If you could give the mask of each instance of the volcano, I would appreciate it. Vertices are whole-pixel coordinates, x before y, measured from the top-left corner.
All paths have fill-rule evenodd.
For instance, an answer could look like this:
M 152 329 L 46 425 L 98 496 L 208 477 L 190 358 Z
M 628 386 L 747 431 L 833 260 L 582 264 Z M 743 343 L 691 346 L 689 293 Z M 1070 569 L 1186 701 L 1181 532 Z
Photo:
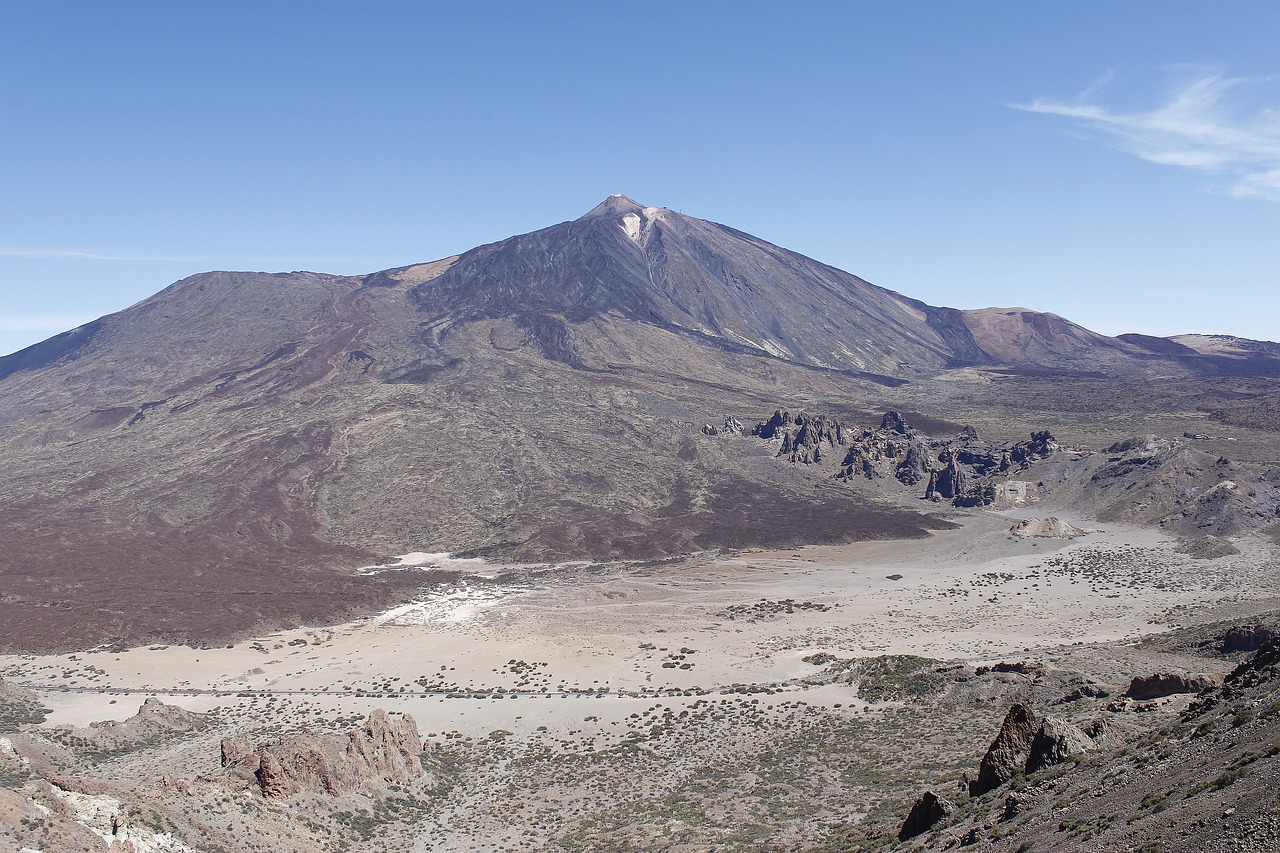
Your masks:
M 359 276 L 212 272 L 192 276 L 129 308 L 0 359 L 0 542 L 0 647 L 17 649 L 160 640 L 208 642 L 275 625 L 327 620 L 377 607 L 423 582 L 420 574 L 356 571 L 410 551 L 452 552 L 523 561 L 664 559 L 703 550 L 925 535 L 940 518 L 778 463 L 764 447 L 731 448 L 704 435 L 704 425 L 818 404 L 867 415 L 888 394 L 966 369 L 1104 377 L 1278 373 L 1274 344 L 1223 345 L 1221 338 L 1107 338 L 1053 315 L 1022 309 L 968 311 L 930 306 L 734 229 L 614 195 L 579 218 L 442 259 Z

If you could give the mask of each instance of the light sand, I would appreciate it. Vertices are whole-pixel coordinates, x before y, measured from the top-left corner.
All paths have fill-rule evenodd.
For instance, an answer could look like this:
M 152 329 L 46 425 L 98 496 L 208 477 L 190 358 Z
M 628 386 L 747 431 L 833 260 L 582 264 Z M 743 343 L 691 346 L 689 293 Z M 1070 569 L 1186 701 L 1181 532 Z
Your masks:
M 169 703 L 199 712 L 215 707 L 280 711 L 289 708 L 317 715 L 364 714 L 376 707 L 412 713 L 425 732 L 455 732 L 478 737 L 500 728 L 522 735 L 544 725 L 553 733 L 608 734 L 638 706 L 691 703 L 697 697 L 657 695 L 667 691 L 718 692 L 737 684 L 785 686 L 792 697 L 829 705 L 858 702 L 849 685 L 815 688 L 791 683 L 820 669 L 802 658 L 819 651 L 845 658 L 908 653 L 943 659 L 993 660 L 1057 646 L 1117 640 L 1169 627 L 1188 609 L 1262 599 L 1276 589 L 1280 568 L 1265 542 L 1242 543 L 1242 555 L 1201 562 L 1177 553 L 1158 531 L 1109 528 L 1069 541 L 1022 540 L 1009 534 L 1009 524 L 1033 510 L 968 515 L 962 528 L 919 540 L 706 556 L 668 565 L 527 569 L 476 564 L 469 580 L 436 588 L 379 616 L 332 627 L 285 630 L 227 648 L 152 647 L 54 656 L 0 657 L 0 670 L 16 683 L 34 687 L 53 712 L 46 725 L 127 718 L 150 690 Z M 402 564 L 436 564 L 448 555 L 414 555 Z M 479 690 L 528 690 L 512 699 Z M 84 688 L 84 692 L 58 692 L 49 686 Z M 234 695 L 238 691 L 269 691 L 276 695 Z M 610 695 L 582 695 L 606 688 Z

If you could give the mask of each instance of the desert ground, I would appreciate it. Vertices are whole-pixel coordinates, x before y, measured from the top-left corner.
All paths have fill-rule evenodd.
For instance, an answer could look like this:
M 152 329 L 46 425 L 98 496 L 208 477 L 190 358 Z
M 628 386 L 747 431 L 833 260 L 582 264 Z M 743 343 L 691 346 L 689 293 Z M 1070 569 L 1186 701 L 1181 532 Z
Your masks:
M 419 552 L 365 572 L 461 571 L 460 580 L 426 585 L 415 598 L 384 613 L 344 624 L 288 630 L 219 647 L 154 646 L 0 658 L 0 674 L 51 710 L 40 731 L 128 718 L 148 696 L 207 717 L 201 731 L 106 760 L 95 771 L 124 785 L 166 774 L 217 788 L 220 738 L 239 732 L 261 739 L 302 731 L 341 731 L 379 708 L 412 715 L 453 779 L 447 791 L 389 813 L 373 798 L 344 802 L 342 814 L 367 814 L 367 836 L 324 823 L 339 808 L 316 797 L 303 808 L 315 824 L 301 834 L 274 836 L 285 848 L 439 850 L 746 849 L 761 839 L 798 849 L 834 849 L 842 827 L 880 809 L 884 821 L 913 787 L 974 767 L 1013 695 L 1060 692 L 1084 679 L 1121 690 L 1132 675 L 1171 670 L 1221 675 L 1231 664 L 1142 643 L 1142 636 L 1272 612 L 1280 605 L 1280 552 L 1270 538 L 1241 539 L 1236 555 L 1194 560 L 1156 530 L 1101 525 L 1054 509 L 1059 518 L 1088 532 L 1071 539 L 1014 536 L 1010 526 L 1045 509 L 967 512 L 958 526 L 923 539 L 699 556 L 659 563 L 503 565 Z M 1040 670 L 1033 687 L 1011 676 L 991 685 L 959 676 L 969 693 L 945 714 L 916 704 L 918 658 L 946 673 L 1004 661 L 1032 661 Z M 856 667 L 866 660 L 887 661 L 877 682 Z M 214 793 L 193 798 L 190 809 L 220 811 Z

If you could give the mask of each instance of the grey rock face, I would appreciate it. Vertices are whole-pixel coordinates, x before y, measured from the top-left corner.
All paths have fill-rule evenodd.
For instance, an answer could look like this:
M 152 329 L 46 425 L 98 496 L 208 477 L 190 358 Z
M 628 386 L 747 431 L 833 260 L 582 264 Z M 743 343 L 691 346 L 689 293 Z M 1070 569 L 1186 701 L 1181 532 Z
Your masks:
M 1095 742 L 1080 728 L 1060 718 L 1046 715 L 1032 741 L 1025 766 L 1025 773 L 1034 773 L 1053 765 L 1062 763 L 1072 756 L 1087 753 L 1097 748 Z
M 612 197 L 580 218 L 464 252 L 443 275 L 413 287 L 410 301 L 423 316 L 426 346 L 437 347 L 461 324 L 494 318 L 512 318 L 548 358 L 581 367 L 587 364 L 578 341 L 573 340 L 573 326 L 609 314 L 697 339 L 723 349 L 761 354 L 854 373 L 897 374 L 905 361 L 920 367 L 987 360 L 968 333 L 963 316 L 925 310 L 927 306 L 738 231 L 662 208 L 649 208 L 624 197 Z

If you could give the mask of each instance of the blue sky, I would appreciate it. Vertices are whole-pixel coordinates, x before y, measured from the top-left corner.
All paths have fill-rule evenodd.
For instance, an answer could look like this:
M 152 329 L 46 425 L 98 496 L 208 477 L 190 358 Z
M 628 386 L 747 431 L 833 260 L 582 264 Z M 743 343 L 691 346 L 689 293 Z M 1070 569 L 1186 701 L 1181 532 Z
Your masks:
M 7 352 L 140 300 L 183 276 L 210 269 L 314 270 L 353 274 L 432 259 L 578 216 L 612 192 L 734 226 L 929 303 L 965 308 L 1016 305 L 1055 312 L 1104 333 L 1217 332 L 1277 340 L 1280 327 L 1280 4 L 1272 2 L 1093 2 L 1089 0 L 886 2 L 377 2 L 0 0 L 0 352 Z

